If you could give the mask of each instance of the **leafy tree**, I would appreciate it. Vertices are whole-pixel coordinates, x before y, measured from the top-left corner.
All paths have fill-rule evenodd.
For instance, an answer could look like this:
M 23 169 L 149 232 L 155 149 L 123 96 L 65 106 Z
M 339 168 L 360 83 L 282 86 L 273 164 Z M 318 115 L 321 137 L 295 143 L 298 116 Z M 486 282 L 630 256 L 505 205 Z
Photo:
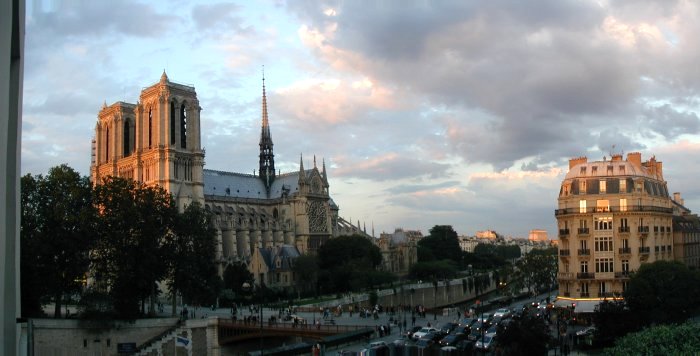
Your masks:
M 444 260 L 425 262 L 419 262 L 411 266 L 409 274 L 413 279 L 431 279 L 435 278 L 439 279 L 452 278 L 457 274 L 457 266 L 453 261 L 445 259 Z
M 223 283 L 224 287 L 233 291 L 237 296 L 241 296 L 246 292 L 243 288 L 243 284 L 247 282 L 252 286 L 254 281 L 254 276 L 248 269 L 244 263 L 240 262 L 236 262 L 228 265 L 224 272 L 223 279 Z
M 692 315 L 699 310 L 700 302 L 700 277 L 697 272 L 689 270 L 684 264 L 676 261 L 658 261 L 642 265 L 632 277 L 624 294 L 625 299 L 631 311 L 642 315 L 645 323 L 672 323 L 681 322 L 687 319 L 688 315 Z
M 110 177 L 94 187 L 94 202 L 100 214 L 99 219 L 100 228 L 95 239 L 96 244 L 92 254 L 92 270 L 95 281 L 95 287 L 106 293 L 116 314 L 120 317 L 128 319 L 137 317 L 139 313 L 139 302 L 143 304 L 145 298 L 154 296 L 156 282 L 163 279 L 167 271 L 169 255 L 164 242 L 171 234 L 173 222 L 177 209 L 170 195 L 160 187 L 147 187 L 131 180 Z
M 520 280 L 515 284 L 520 284 L 528 288 L 528 291 L 539 291 L 548 290 L 556 284 L 556 280 L 558 268 L 557 262 L 556 251 L 552 253 L 548 249 L 547 251 L 533 250 L 522 258 L 516 262 L 517 276 Z
M 418 241 L 418 253 L 419 251 L 418 261 L 421 262 L 429 261 L 433 259 L 449 259 L 457 263 L 461 262 L 462 255 L 456 231 L 449 225 L 437 225 L 430 229 L 430 234 Z M 422 248 L 424 251 L 420 252 Z
M 370 286 L 365 279 L 365 275 L 374 272 L 381 262 L 382 258 L 379 248 L 368 239 L 358 235 L 343 236 L 331 239 L 320 247 L 318 253 L 319 269 L 324 272 L 319 274 L 319 289 L 328 292 L 343 292 L 365 288 Z
M 639 332 L 628 334 L 617 341 L 615 346 L 604 351 L 605 355 L 627 356 L 640 355 L 695 355 L 700 349 L 700 325 L 693 323 L 686 323 L 681 325 L 661 325 L 649 328 Z
M 513 355 L 545 355 L 547 352 L 547 346 L 550 341 L 551 336 L 543 319 L 532 316 L 526 313 L 521 319 L 513 320 L 505 327 L 499 325 L 498 336 L 498 340 L 502 354 Z
M 179 292 L 189 304 L 208 305 L 215 300 L 221 290 L 223 282 L 219 278 L 214 260 L 215 256 L 216 233 L 210 221 L 211 217 L 197 202 L 188 205 L 183 213 L 178 214 L 173 227 L 173 236 L 167 241 L 168 251 L 172 254 L 170 259 L 171 263 L 168 270 L 168 288 L 173 297 Z
M 66 165 L 61 165 L 50 169 L 46 178 L 40 175 L 35 177 L 28 175 L 22 178 L 22 206 L 21 243 L 22 257 L 21 262 L 23 295 L 27 305 L 24 311 L 31 315 L 40 314 L 40 299 L 45 296 L 50 296 L 55 305 L 54 316 L 59 317 L 64 298 L 80 291 L 89 265 L 89 252 L 95 227 L 95 211 L 92 206 L 91 184 L 88 179 Z
M 297 279 L 296 284 L 300 291 L 304 295 L 309 295 L 315 293 L 318 281 L 319 271 L 318 258 L 314 255 L 308 254 L 304 254 L 295 259 L 292 269 Z
M 637 331 L 641 325 L 640 320 L 640 314 L 631 312 L 623 300 L 605 300 L 599 304 L 597 311 L 593 315 L 593 324 L 596 325 L 595 340 L 596 344 L 601 345 L 611 345 L 617 339 L 631 332 Z

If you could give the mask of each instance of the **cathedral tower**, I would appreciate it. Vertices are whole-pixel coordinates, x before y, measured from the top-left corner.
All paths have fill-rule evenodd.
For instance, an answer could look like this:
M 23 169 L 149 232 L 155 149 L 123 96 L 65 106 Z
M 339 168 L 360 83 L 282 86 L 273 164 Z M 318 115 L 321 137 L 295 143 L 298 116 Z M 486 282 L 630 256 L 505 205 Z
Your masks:
M 260 148 L 259 161 L 259 176 L 263 181 L 268 194 L 269 195 L 272 184 L 275 178 L 275 172 L 273 146 L 269 125 L 265 87 L 264 71 L 263 73 L 263 82 L 262 105 L 262 122 L 261 135 L 259 144 Z
M 91 175 L 92 183 L 97 183 L 106 176 L 116 176 L 133 179 L 149 185 L 157 184 L 172 194 L 180 210 L 184 209 L 185 205 L 195 201 L 204 204 L 203 179 L 204 152 L 201 148 L 200 135 L 200 107 L 194 87 L 171 82 L 164 70 L 159 82 L 142 90 L 139 102 L 132 104 L 121 102 L 103 106 L 98 115 L 93 144 Z

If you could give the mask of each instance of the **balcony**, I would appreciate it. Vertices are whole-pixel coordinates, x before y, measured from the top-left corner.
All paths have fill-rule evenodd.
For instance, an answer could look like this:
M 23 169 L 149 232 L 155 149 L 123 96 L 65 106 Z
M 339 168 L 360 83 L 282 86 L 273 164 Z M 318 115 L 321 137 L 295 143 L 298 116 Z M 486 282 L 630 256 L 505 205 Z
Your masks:
M 644 236 L 648 235 L 649 231 L 649 226 L 639 226 L 638 229 L 638 233 Z
M 621 233 L 629 233 L 630 231 L 630 230 L 629 226 L 622 226 L 618 227 L 618 232 Z
M 570 250 L 568 249 L 560 249 L 559 252 L 560 257 L 569 257 L 570 255 Z
M 650 247 L 639 247 L 639 254 L 649 254 L 650 252 Z
M 590 256 L 591 252 L 591 250 L 589 249 L 578 249 L 578 256 Z
M 559 232 L 559 237 L 561 238 L 565 238 L 569 236 L 570 232 L 570 230 L 568 229 L 560 229 Z
M 573 279 L 573 273 L 569 272 L 559 272 L 557 276 L 558 279 Z
M 578 235 L 588 235 L 590 232 L 589 228 L 585 227 L 587 228 L 578 228 Z
M 610 298 L 614 297 L 614 293 L 612 292 L 599 292 L 598 295 L 599 298 Z
M 670 214 L 674 212 L 672 208 L 653 206 L 626 206 L 623 210 L 618 206 L 612 206 L 607 210 L 610 212 L 649 212 L 666 213 Z M 597 209 L 596 207 L 588 207 L 585 209 L 581 209 L 580 207 L 557 209 L 555 209 L 555 216 L 573 215 L 582 214 L 588 214 L 595 213 Z
M 631 248 L 627 247 L 621 247 L 623 248 L 619 248 L 619 253 L 620 255 L 631 254 Z
M 631 277 L 632 273 L 633 272 L 627 271 L 624 271 L 620 272 L 615 272 L 615 279 L 628 279 Z
M 595 273 L 585 272 L 581 272 L 577 273 L 577 279 L 595 279 Z
M 591 295 L 587 292 L 581 292 L 580 295 L 581 298 L 589 298 L 590 296 Z

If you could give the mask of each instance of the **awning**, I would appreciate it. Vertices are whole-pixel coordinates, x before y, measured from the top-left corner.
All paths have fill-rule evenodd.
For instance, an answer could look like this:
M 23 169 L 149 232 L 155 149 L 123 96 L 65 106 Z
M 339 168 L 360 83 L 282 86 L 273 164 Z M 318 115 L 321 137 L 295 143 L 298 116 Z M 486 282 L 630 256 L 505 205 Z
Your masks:
M 600 300 L 590 301 L 581 301 L 579 300 L 575 302 L 576 304 L 574 311 L 574 313 L 594 313 L 597 308 L 597 307 L 601 302 Z
M 556 308 L 567 308 L 572 306 L 572 303 L 576 303 L 576 301 L 575 300 L 567 299 L 563 299 L 559 298 L 554 302 L 553 306 Z

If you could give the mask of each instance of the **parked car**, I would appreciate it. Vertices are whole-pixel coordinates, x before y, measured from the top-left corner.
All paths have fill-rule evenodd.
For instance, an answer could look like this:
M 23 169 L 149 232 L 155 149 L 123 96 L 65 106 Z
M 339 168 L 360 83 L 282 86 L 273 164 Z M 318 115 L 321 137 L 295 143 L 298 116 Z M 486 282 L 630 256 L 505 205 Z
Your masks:
M 478 320 L 475 318 L 464 318 L 459 321 L 459 326 L 470 326 L 476 322 Z
M 596 327 L 594 326 L 590 326 L 576 332 L 576 335 L 579 336 L 585 336 L 592 335 L 595 333 Z
M 464 334 L 466 335 L 470 333 L 470 327 L 468 326 L 459 326 L 453 330 L 450 334 L 457 334 L 459 333 Z
M 414 326 L 404 332 L 404 334 L 403 334 L 405 337 L 410 339 L 415 332 L 419 331 L 422 327 L 420 326 Z
M 502 309 L 498 309 L 494 314 L 494 318 L 498 318 L 502 319 L 507 318 L 511 316 L 511 312 L 510 309 L 506 308 L 500 308 Z
M 424 327 L 419 330 L 413 333 L 412 337 L 415 341 L 421 338 L 430 333 L 437 333 L 438 331 L 436 328 L 432 327 Z
M 474 347 L 479 350 L 488 351 L 492 349 L 494 345 L 495 339 L 496 337 L 488 334 L 477 340 Z
M 450 334 L 445 337 L 438 342 L 442 346 L 453 346 L 459 342 L 463 340 L 466 340 L 466 335 L 461 333 L 457 333 L 459 334 Z
M 444 335 L 446 335 L 448 334 L 458 326 L 458 324 L 456 323 L 455 323 L 450 322 L 446 323 L 441 326 L 439 331 Z

